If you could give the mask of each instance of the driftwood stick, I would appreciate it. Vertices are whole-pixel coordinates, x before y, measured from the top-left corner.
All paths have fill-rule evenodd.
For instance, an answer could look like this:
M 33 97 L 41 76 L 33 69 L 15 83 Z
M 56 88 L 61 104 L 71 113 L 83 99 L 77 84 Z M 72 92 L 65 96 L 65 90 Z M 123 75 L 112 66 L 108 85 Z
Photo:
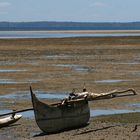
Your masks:
M 22 112 L 34 110 L 33 108 L 28 108 L 26 109 L 25 109 L 14 111 L 8 113 L 2 114 L 0 114 L 0 117 L 13 114 Z
M 122 93 L 129 92 L 129 91 L 133 93 L 133 95 L 137 95 L 136 91 L 133 89 L 128 89 L 128 90 L 116 91 L 113 93 L 111 94 L 117 93 L 115 94 L 120 93 L 121 94 Z
M 134 129 L 130 132 L 135 132 L 137 129 L 139 125 L 140 127 L 140 124 L 136 124 L 134 127 Z

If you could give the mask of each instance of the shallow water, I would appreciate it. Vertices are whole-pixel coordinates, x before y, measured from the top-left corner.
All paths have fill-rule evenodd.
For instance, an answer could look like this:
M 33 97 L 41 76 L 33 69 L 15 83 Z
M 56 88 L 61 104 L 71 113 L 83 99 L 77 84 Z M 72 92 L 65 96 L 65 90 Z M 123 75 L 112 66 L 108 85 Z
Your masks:
M 57 32 L 41 31 L 0 31 L 0 38 L 58 38 L 73 37 L 82 37 L 86 36 L 84 37 L 88 36 L 86 37 L 90 36 L 89 37 L 93 36 L 95 37 L 110 36 L 140 36 L 140 33 L 80 33 L 76 32 L 78 33 L 74 32 L 76 33 L 72 32 L 74 33 L 70 32 L 72 33 L 66 32 Z
M 140 110 L 132 110 L 118 109 L 90 109 L 90 117 L 93 117 L 105 115 L 118 114 L 125 113 L 140 112 Z M 24 112 L 18 114 L 22 114 L 23 118 L 30 118 L 30 119 L 34 118 L 34 112 L 32 111 L 28 111 Z M 2 114 L 12 112 L 12 110 L 10 109 L 5 109 L 7 108 L 3 109 L 0 109 L 0 114 Z
M 49 66 L 63 67 L 70 68 L 78 72 L 84 73 L 87 72 L 88 72 L 92 69 L 86 66 L 79 65 L 75 64 L 53 64 Z
M 28 118 L 32 119 L 34 116 L 34 112 L 32 111 L 25 111 L 27 112 L 17 113 L 18 114 L 22 114 L 23 119 L 24 118 Z M 3 108 L 5 109 L 0 109 L 0 114 L 3 114 L 8 113 L 13 111 L 11 109 Z
M 102 109 L 98 109 L 92 110 L 91 108 L 90 113 L 91 118 L 92 117 L 104 115 L 118 114 L 125 113 L 129 113 L 136 112 L 140 112 L 140 110 L 133 110 L 119 109 L 106 109 L 108 110 Z
M 117 80 L 113 79 L 109 79 L 105 80 L 98 80 L 94 82 L 97 83 L 117 83 L 126 82 L 128 80 L 115 79 Z
M 139 102 L 135 103 L 128 104 L 126 105 L 132 107 L 136 110 L 117 109 L 91 109 L 90 111 L 90 115 L 91 117 L 103 115 L 116 114 L 124 113 L 135 112 L 140 112 L 140 103 Z M 68 96 L 70 92 L 50 92 L 38 91 L 34 91 L 34 92 L 38 98 L 43 99 L 58 99 L 60 100 L 65 98 L 68 97 Z M 17 92 L 12 94 L 0 95 L 0 98 L 6 99 L 10 99 L 27 100 L 31 100 L 31 96 L 29 91 L 17 91 Z M 34 115 L 33 111 L 22 112 L 23 117 L 28 118 L 33 118 L 34 116 Z M 11 112 L 12 110 L 4 108 L 2 109 L 2 107 L 0 110 L 0 114 L 7 113 L 7 112 Z M 1 105 L 7 104 L 7 102 L 2 102 L 1 101 Z M 8 102 L 10 104 L 15 104 L 15 102 Z
M 0 79 L 0 84 L 17 84 L 17 82 L 15 80 L 11 79 Z
M 25 70 L 20 70 L 16 69 L 18 70 L 14 69 L 0 69 L 0 73 L 4 73 L 8 72 L 8 73 L 12 72 L 10 73 L 14 72 L 18 72 L 27 71 Z
M 119 62 L 121 63 L 118 62 L 116 63 L 112 63 L 114 64 L 118 64 L 131 65 L 139 65 L 140 63 L 140 62 Z
M 42 91 L 34 91 L 34 92 L 38 98 L 45 99 L 62 99 L 68 97 L 68 96 L 70 92 L 65 93 L 67 92 L 60 93 L 58 91 L 57 93 L 55 92 L 49 92 L 49 93 Z M 8 94 L 2 95 L 0 95 L 0 98 L 9 99 L 20 99 L 18 100 L 22 99 L 20 100 L 26 99 L 26 100 L 31 98 L 30 91 L 18 91 L 15 93 Z
M 26 84 L 31 83 L 36 83 L 40 81 L 39 79 L 35 80 L 36 79 L 32 79 L 28 80 L 29 79 L 22 81 L 18 81 L 14 79 L 0 79 L 0 84 L 24 84 L 28 83 Z
M 45 58 L 50 59 L 70 59 L 74 57 L 75 56 L 69 55 L 65 55 L 61 54 L 63 55 L 60 54 L 58 55 L 49 55 L 45 56 Z
M 131 103 L 133 104 L 128 104 L 128 106 L 138 108 L 140 108 L 140 103 Z

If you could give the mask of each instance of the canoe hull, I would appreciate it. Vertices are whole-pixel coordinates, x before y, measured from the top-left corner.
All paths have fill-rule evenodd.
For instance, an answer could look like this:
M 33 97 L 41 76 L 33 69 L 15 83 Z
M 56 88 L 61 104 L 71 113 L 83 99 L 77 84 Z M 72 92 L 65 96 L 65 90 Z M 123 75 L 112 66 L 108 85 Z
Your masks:
M 61 131 L 76 128 L 85 125 L 86 125 L 89 120 L 90 115 L 88 105 L 86 102 L 87 101 L 79 101 L 81 102 L 72 105 L 66 106 L 55 107 L 51 107 L 47 106 L 47 107 L 43 109 L 46 109 L 45 113 L 41 114 L 41 112 L 38 116 L 39 110 L 36 110 L 35 116 L 36 118 L 37 123 L 41 130 L 45 132 L 52 133 Z M 79 106 L 76 105 L 79 104 L 81 103 L 81 105 Z M 83 103 L 84 102 L 86 103 Z
M 62 105 L 63 104 L 54 105 L 56 106 L 50 105 L 48 105 L 44 103 L 39 101 L 33 93 L 32 94 L 32 100 L 36 122 L 39 127 L 43 132 L 48 133 L 54 133 L 66 130 L 77 128 L 85 125 L 88 123 L 90 116 L 90 112 L 88 104 L 88 103 L 89 102 L 84 99 L 73 102 L 69 102 Z

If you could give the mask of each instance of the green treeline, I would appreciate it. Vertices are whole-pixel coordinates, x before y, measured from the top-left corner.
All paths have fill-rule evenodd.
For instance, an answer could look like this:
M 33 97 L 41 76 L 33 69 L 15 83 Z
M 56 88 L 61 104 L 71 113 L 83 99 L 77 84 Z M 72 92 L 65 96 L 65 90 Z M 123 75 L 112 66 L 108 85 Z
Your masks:
M 0 22 L 0 28 L 1 32 L 3 30 L 140 30 L 140 22 L 128 22 L 124 23 L 114 22 L 52 22 L 42 21 L 40 22 Z

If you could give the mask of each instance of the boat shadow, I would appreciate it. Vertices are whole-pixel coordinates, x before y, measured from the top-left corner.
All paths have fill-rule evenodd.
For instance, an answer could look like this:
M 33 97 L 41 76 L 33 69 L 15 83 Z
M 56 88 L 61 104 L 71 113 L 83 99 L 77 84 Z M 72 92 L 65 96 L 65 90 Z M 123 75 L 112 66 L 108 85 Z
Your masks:
M 110 126 L 105 127 L 94 129 L 86 130 L 82 132 L 75 134 L 73 136 L 85 134 L 92 132 L 100 131 L 103 130 L 111 128 L 118 126 L 121 126 L 119 125 L 112 125 Z
M 66 129 L 62 131 L 52 133 L 48 133 L 42 132 L 38 134 L 36 134 L 32 137 L 39 137 L 43 136 L 56 134 L 61 133 L 72 130 L 74 130 L 78 129 L 83 128 L 89 125 L 89 123 L 88 123 L 83 126 L 76 128 L 70 129 Z
M 12 125 L 4 126 L 0 127 L 0 129 L 4 128 L 8 128 L 15 127 L 20 125 L 22 124 L 10 124 Z
M 115 127 L 119 126 L 121 125 L 112 125 L 110 126 L 105 127 L 94 129 L 86 130 L 82 132 L 74 134 L 73 136 L 85 134 L 89 133 L 103 130 Z M 54 133 L 45 133 L 43 132 L 39 134 L 34 135 L 33 137 L 39 137 L 49 135 L 56 134 L 68 131 L 73 130 L 74 130 L 78 129 L 83 128 L 89 125 L 89 124 L 86 125 L 79 128 L 71 129 L 67 129 L 67 130 Z

